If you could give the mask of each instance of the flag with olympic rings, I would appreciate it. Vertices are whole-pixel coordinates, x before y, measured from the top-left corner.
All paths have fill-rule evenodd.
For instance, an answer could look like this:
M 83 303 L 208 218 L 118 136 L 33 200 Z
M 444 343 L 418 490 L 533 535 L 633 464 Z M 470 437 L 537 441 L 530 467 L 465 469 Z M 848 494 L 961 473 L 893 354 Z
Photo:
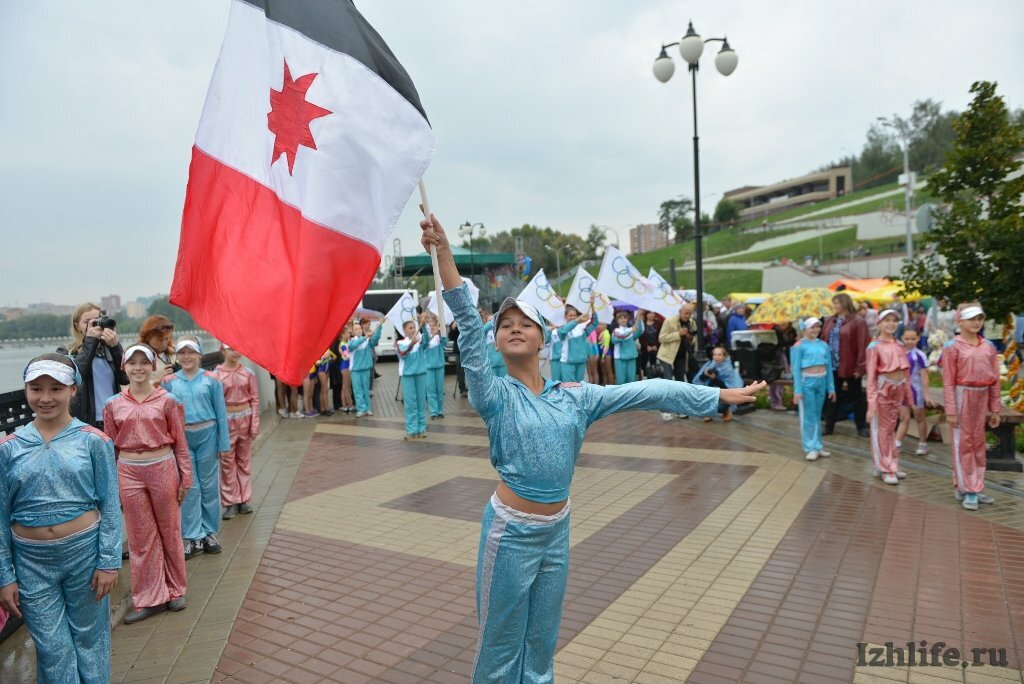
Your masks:
M 545 275 L 544 270 L 540 269 L 521 292 L 517 298 L 534 306 L 546 320 L 556 325 L 560 326 L 565 324 L 564 302 L 557 294 Z
M 621 300 L 643 309 L 661 313 L 664 308 L 664 299 L 659 299 L 660 292 L 654 282 L 643 276 L 617 248 L 608 245 L 605 250 L 601 268 L 594 289 L 613 299 Z
M 598 322 L 609 324 L 613 321 L 613 312 L 609 298 L 602 293 L 598 292 L 595 286 L 596 280 L 581 266 L 577 271 L 567 296 L 566 303 L 573 306 L 585 316 L 592 312 L 597 318 Z
M 403 329 L 404 323 L 411 320 L 417 322 L 417 301 L 410 292 L 405 292 L 401 297 L 386 314 L 386 318 L 392 322 L 396 330 L 396 335 L 404 336 Z
M 657 306 L 652 305 L 650 309 L 668 318 L 677 314 L 684 301 L 660 275 L 652 266 L 649 272 L 648 279 L 655 287 L 651 297 L 656 301 Z
M 436 302 L 434 299 L 434 293 L 432 290 L 421 303 L 421 307 L 425 310 L 430 312 L 436 317 L 438 312 Z M 479 289 L 472 280 L 465 276 L 462 276 L 462 281 L 467 284 L 474 306 L 478 306 L 479 302 Z M 444 326 L 447 327 L 454 321 L 454 317 L 449 307 L 445 306 L 445 317 Z

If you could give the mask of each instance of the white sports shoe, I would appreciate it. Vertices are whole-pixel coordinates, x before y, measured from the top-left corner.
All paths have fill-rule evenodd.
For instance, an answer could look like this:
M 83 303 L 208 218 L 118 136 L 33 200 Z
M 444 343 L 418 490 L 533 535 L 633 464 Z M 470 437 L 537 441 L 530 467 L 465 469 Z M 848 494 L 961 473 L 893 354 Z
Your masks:
M 832 452 L 822 449 L 818 451 L 818 453 L 820 457 L 829 457 L 833 454 L 830 453 Z
M 930 452 L 927 444 L 922 442 L 923 443 L 919 443 L 915 452 L 916 455 L 926 455 Z
M 661 417 L 663 421 L 671 421 L 673 417 L 673 414 L 664 412 L 661 412 Z
M 811 451 L 806 453 L 805 458 L 808 461 L 816 461 L 820 455 L 818 451 Z
M 882 480 L 885 484 L 894 485 L 899 484 L 899 478 L 895 475 L 886 473 L 882 476 Z
M 279 411 L 278 409 L 278 414 L 283 418 L 289 418 L 289 413 L 284 409 L 280 409 Z
M 895 440 L 895 446 L 898 451 L 902 446 L 902 444 L 901 440 Z
M 897 471 L 896 476 L 899 480 L 902 480 L 906 478 L 906 473 L 903 471 Z

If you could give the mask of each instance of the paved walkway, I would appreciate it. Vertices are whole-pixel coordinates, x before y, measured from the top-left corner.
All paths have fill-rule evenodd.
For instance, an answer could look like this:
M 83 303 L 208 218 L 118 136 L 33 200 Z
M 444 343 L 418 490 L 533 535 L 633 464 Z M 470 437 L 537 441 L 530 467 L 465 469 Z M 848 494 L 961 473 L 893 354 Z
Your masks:
M 864 442 L 839 426 L 831 458 L 808 464 L 799 452 L 796 415 L 760 411 L 728 423 L 662 419 L 654 412 L 614 416 L 591 428 L 573 486 L 572 567 L 556 663 L 557 682 L 624 682 L 1020 682 L 1024 625 L 1024 498 L 1014 494 L 1014 480 L 995 492 L 997 504 L 969 514 L 953 502 L 939 444 L 931 460 L 906 457 L 908 479 L 895 488 L 872 478 Z M 486 456 L 486 431 L 466 401 L 448 396 L 445 420 L 429 423 L 427 440 L 405 443 L 392 365 L 384 365 L 374 401 L 376 417 L 271 421 L 257 456 L 256 513 L 224 524 L 224 554 L 190 560 L 189 609 L 113 630 L 115 682 L 467 682 L 476 631 L 473 589 L 480 512 L 496 481 Z M 988 650 L 978 653 L 984 665 L 886 667 L 857 666 L 859 643 L 869 663 L 875 647 L 890 641 L 905 648 L 908 641 L 946 647 L 991 649 L 1001 665 L 990 665 Z M 26 648 L 14 654 L 9 643 L 0 647 L 0 681 L 31 681 L 22 666 L 32 661 Z

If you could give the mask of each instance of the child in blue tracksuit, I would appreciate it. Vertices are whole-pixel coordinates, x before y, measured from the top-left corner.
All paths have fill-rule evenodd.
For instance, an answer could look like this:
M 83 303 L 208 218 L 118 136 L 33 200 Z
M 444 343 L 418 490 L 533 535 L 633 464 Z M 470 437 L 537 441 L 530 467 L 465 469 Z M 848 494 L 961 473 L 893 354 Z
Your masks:
M 559 336 L 562 340 L 561 363 L 561 380 L 572 382 L 583 382 L 587 359 L 590 349 L 590 343 L 587 337 L 597 328 L 597 321 L 589 319 L 579 319 L 580 313 L 574 306 L 567 305 L 565 310 L 567 323 L 558 330 Z
M 444 419 L 444 394 L 445 348 L 448 338 L 440 333 L 437 316 L 430 316 L 429 321 L 429 339 L 424 350 L 424 360 L 427 398 L 431 419 Z
M 185 413 L 185 434 L 192 462 L 193 482 L 181 506 L 182 531 L 186 561 L 199 552 L 215 554 L 222 552 L 217 536 L 221 519 L 220 480 L 220 456 L 228 457 L 231 447 L 223 385 L 213 373 L 202 370 L 200 366 L 202 350 L 196 338 L 186 337 L 179 340 L 175 348 L 176 358 L 182 369 L 162 379 L 162 386 L 183 404 Z
M 507 369 L 502 356 L 497 350 L 495 346 L 495 340 L 494 321 L 493 316 L 488 316 L 486 321 L 483 326 L 484 335 L 487 343 L 488 359 L 489 364 L 496 376 L 503 377 L 507 375 Z
M 549 329 L 551 352 L 550 357 L 551 379 L 554 381 L 561 381 L 561 359 L 563 342 L 557 326 L 551 325 Z
M 630 328 L 629 323 L 629 313 L 625 311 L 620 311 L 615 314 L 616 327 L 610 331 L 613 350 L 614 367 L 617 384 L 622 384 L 635 381 L 637 376 L 636 361 L 638 355 L 637 342 L 644 330 L 642 311 L 638 313 L 635 324 Z
M 828 343 L 818 338 L 821 331 L 821 321 L 815 317 L 810 317 L 801 324 L 803 336 L 790 350 L 790 363 L 793 375 L 794 402 L 798 405 L 801 422 L 801 435 L 806 460 L 813 461 L 823 454 L 821 435 L 821 416 L 826 396 L 833 402 L 836 397 L 830 349 Z
M 353 336 L 348 342 L 350 358 L 350 370 L 354 399 L 356 406 L 356 417 L 372 416 L 370 396 L 370 378 L 373 366 L 372 352 L 380 340 L 383 326 L 379 325 L 374 333 L 368 337 L 363 336 L 369 332 L 359 323 L 353 323 Z
M 488 430 L 491 460 L 502 481 L 484 508 L 477 569 L 477 606 L 480 634 L 472 682 L 547 684 L 554 681 L 553 664 L 569 564 L 569 487 L 587 428 L 605 415 L 632 409 L 648 409 L 700 415 L 713 415 L 720 398 L 736 404 L 753 401 L 753 393 L 764 387 L 763 383 L 741 390 L 721 390 L 662 380 L 608 387 L 572 382 L 556 382 L 542 378 L 539 353 L 544 343 L 542 319 L 535 306 L 507 297 L 496 314 L 496 344 L 505 356 L 509 377 L 496 377 L 488 363 L 483 327 L 474 310 L 469 292 L 459 275 L 445 234 L 435 217 L 421 222 L 424 248 L 436 247 L 445 300 L 460 327 L 460 349 L 472 406 L 479 412 Z
M 738 372 L 729 359 L 728 353 L 724 346 L 718 345 L 712 351 L 712 358 L 701 367 L 692 382 L 701 385 L 722 388 L 739 388 L 743 386 Z M 723 414 L 723 420 L 727 422 L 732 420 L 732 406 L 720 401 L 718 409 L 719 413 Z M 711 421 L 711 417 L 705 417 L 706 423 Z
M 406 440 L 426 437 L 426 372 L 424 355 L 425 337 L 429 339 L 429 329 L 425 324 L 418 328 L 417 321 L 406 321 L 403 326 L 405 337 L 396 343 L 403 394 L 403 401 L 405 416 Z

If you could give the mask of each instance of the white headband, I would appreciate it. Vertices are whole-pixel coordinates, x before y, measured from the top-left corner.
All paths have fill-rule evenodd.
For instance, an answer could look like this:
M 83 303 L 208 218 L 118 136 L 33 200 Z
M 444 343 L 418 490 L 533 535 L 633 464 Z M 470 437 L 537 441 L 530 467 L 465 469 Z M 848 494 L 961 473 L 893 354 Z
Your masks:
M 201 346 L 196 342 L 192 340 L 183 340 L 178 342 L 175 346 L 175 353 L 179 352 L 185 348 L 190 348 L 197 353 L 202 354 Z
M 879 314 L 877 320 L 880 322 L 886 317 L 891 315 L 899 319 L 900 315 L 896 310 L 892 309 L 883 309 Z
M 24 371 L 24 382 L 28 383 L 42 376 L 49 376 L 66 386 L 77 385 L 76 370 L 72 367 L 62 362 L 51 360 L 41 360 L 29 364 Z
M 804 330 L 808 329 L 812 327 L 821 323 L 820 319 L 816 317 L 812 316 L 806 319 L 802 322 L 801 327 Z
M 980 315 L 984 315 L 983 309 L 978 306 L 969 306 L 960 311 L 960 320 L 968 320 L 975 317 Z
M 136 344 L 128 348 L 125 352 L 122 358 L 122 368 L 135 352 L 141 352 L 154 367 L 155 369 L 156 356 L 154 351 L 148 346 L 140 344 Z

